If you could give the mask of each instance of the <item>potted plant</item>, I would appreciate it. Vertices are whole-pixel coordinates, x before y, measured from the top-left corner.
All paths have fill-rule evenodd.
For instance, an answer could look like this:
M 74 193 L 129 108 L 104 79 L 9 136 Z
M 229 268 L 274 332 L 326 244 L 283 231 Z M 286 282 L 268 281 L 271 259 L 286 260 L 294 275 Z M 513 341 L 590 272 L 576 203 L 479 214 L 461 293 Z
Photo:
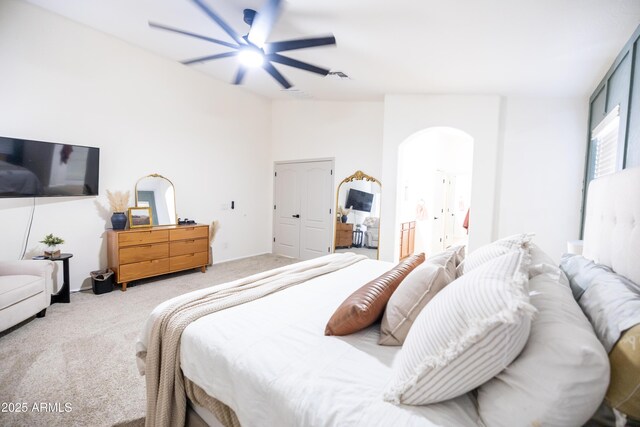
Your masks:
M 52 234 L 47 234 L 44 239 L 39 242 L 48 246 L 49 251 L 44 251 L 44 255 L 51 258 L 56 258 L 60 256 L 61 251 L 57 247 L 57 246 L 65 243 L 63 239 Z
M 130 191 L 125 192 L 119 191 L 112 192 L 107 189 L 107 195 L 112 213 L 111 222 L 114 230 L 124 230 L 127 222 L 127 216 L 125 213 L 129 205 Z

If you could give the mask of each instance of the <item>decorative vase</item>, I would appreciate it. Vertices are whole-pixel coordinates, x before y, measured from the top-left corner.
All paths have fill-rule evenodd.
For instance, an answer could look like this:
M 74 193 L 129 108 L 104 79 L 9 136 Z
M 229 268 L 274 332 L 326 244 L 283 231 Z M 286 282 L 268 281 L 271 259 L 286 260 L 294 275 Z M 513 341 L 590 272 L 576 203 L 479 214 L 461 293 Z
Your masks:
M 122 212 L 114 212 L 111 218 L 112 228 L 115 230 L 124 230 L 127 222 L 127 216 Z
M 60 256 L 61 252 L 58 248 L 57 250 L 57 245 L 50 245 L 52 246 L 48 246 L 48 250 L 44 251 L 45 258 L 46 257 L 53 258 L 57 258 Z
M 342 215 L 341 219 L 342 223 L 346 223 L 348 218 L 347 215 Z

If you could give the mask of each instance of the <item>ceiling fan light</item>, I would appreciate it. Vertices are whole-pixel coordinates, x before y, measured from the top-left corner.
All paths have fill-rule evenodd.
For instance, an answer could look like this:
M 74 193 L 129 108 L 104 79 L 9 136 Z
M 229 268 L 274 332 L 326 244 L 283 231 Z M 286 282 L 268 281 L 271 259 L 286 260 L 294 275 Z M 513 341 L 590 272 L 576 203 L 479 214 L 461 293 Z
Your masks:
M 255 49 L 244 49 L 239 52 L 238 56 L 240 63 L 247 67 L 254 68 L 261 67 L 264 62 L 264 55 L 259 51 Z

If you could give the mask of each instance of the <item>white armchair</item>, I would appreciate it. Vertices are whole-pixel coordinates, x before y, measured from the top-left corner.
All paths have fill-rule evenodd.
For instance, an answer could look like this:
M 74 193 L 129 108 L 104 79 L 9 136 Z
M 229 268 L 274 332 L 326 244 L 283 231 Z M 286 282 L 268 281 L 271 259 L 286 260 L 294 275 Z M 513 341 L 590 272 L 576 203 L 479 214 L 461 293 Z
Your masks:
M 377 248 L 379 243 L 378 244 L 379 236 L 379 217 L 368 217 L 363 221 L 363 225 L 366 226 L 366 230 L 364 234 L 364 245 L 368 248 Z
M 5 330 L 33 316 L 44 317 L 47 308 L 50 304 L 53 285 L 52 274 L 54 270 L 54 263 L 46 260 L 22 260 L 18 261 L 0 261 L 0 331 Z

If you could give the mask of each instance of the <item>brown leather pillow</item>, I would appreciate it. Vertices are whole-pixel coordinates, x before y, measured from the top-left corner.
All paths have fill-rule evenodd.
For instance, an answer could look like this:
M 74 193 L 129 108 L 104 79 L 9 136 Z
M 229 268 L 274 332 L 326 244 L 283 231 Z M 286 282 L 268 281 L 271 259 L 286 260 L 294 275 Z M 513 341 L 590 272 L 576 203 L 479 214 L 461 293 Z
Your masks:
M 395 290 L 405 277 L 417 266 L 424 262 L 426 256 L 423 253 L 409 257 L 387 272 L 363 286 L 350 295 L 338 308 L 332 316 L 325 329 L 325 335 L 335 335 L 340 336 L 352 334 L 373 324 L 381 317 L 388 301 Z

